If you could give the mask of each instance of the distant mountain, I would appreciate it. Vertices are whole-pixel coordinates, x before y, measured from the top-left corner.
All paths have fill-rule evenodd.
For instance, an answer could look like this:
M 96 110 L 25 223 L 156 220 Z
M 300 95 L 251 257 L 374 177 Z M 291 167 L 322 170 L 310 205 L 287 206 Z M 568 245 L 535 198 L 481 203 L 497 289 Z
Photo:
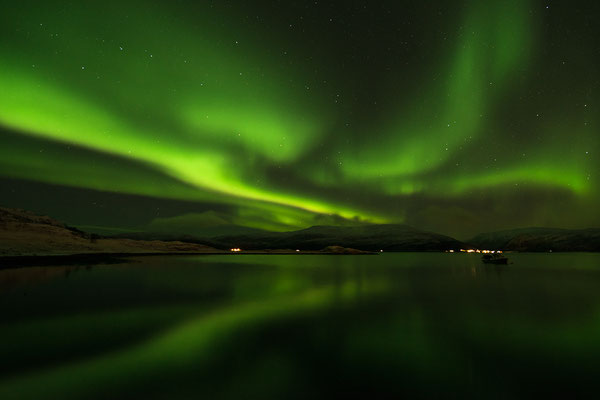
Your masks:
M 151 226 L 159 232 L 126 232 L 110 237 L 87 233 L 49 217 L 36 215 L 27 211 L 0 207 L 0 255 L 12 255 L 94 253 L 211 252 L 233 248 L 240 248 L 244 250 L 279 250 L 284 249 L 310 251 L 341 248 L 368 251 L 441 251 L 464 248 L 494 249 L 518 251 L 600 251 L 600 229 L 589 229 L 575 230 L 551 228 L 526 228 L 478 234 L 466 243 L 441 234 L 424 231 L 403 224 L 368 224 L 352 226 L 317 226 L 290 232 L 274 232 L 231 224 L 228 220 L 220 220 L 217 214 L 205 214 L 191 222 L 206 222 L 197 226 L 186 221 L 170 219 L 164 223 L 165 227 L 161 233 L 161 221 Z
M 339 246 L 370 251 L 440 251 L 465 247 L 464 243 L 450 237 L 434 233 L 419 230 L 405 225 L 395 224 L 381 224 L 379 225 L 344 226 L 316 226 L 301 230 L 289 232 L 264 232 L 252 234 L 236 235 L 227 235 L 210 238 L 207 243 L 218 248 L 238 247 L 249 250 L 270 249 L 278 248 L 283 249 L 317 250 L 330 246 Z
M 201 213 L 191 213 L 170 217 L 164 217 L 156 218 L 147 225 L 143 231 L 154 234 L 158 237 L 162 235 L 166 237 L 178 237 L 185 236 L 198 238 L 231 235 L 236 235 L 257 234 L 269 232 L 261 229 L 239 225 L 234 217 L 228 214 L 212 211 L 206 211 Z
M 591 251 L 593 252 L 600 251 L 600 229 L 586 229 L 576 230 L 552 228 L 532 227 L 534 228 L 526 228 L 486 233 L 479 234 L 468 241 L 468 243 L 481 249 L 494 249 L 514 251 L 549 252 L 550 251 Z
M 164 231 L 156 230 L 114 233 L 107 236 L 118 238 L 127 238 L 139 240 L 176 240 L 200 242 L 205 238 L 211 238 L 223 236 L 262 235 L 267 235 L 272 232 L 254 228 L 235 225 L 219 225 L 221 226 L 195 228 L 188 232 L 184 231 Z
M 204 243 L 203 238 L 211 238 L 221 236 L 252 235 L 266 234 L 270 232 L 262 229 L 238 225 L 233 221 L 231 216 L 226 214 L 213 211 L 208 211 L 200 213 L 191 213 L 169 217 L 164 217 L 156 218 L 145 226 L 138 229 L 129 231 L 122 229 L 116 230 L 104 227 L 100 229 L 97 227 L 87 227 L 89 231 L 101 234 L 115 238 L 126 238 L 138 240 L 163 240 L 170 241 L 177 240 L 200 243 Z

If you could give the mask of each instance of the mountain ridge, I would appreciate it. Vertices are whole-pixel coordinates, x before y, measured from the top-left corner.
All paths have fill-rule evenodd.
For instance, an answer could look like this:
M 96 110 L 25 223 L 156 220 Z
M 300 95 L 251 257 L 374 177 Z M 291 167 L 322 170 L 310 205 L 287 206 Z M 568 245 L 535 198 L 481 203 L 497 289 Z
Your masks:
M 398 224 L 372 224 L 370 225 L 346 226 L 327 226 L 319 225 L 295 231 L 283 232 L 270 232 L 251 234 L 218 236 L 204 239 L 203 243 L 219 248 L 234 247 L 239 247 L 251 250 L 256 250 L 280 248 L 291 248 L 303 250 L 315 250 L 331 246 L 340 246 L 368 251 L 441 251 L 460 248 L 466 246 L 466 244 L 448 236 L 420 230 L 406 225 Z
M 559 228 L 529 227 L 481 233 L 468 240 L 467 242 L 479 248 L 486 248 L 510 251 L 529 251 L 534 252 L 565 251 L 584 251 L 596 252 L 600 251 L 600 229 L 596 228 L 574 229 Z
M 206 233 L 206 236 L 165 232 L 135 231 L 106 236 L 85 232 L 47 216 L 41 216 L 25 210 L 0 207 L 0 254 L 12 254 L 16 255 L 83 252 L 152 252 L 221 251 L 236 248 L 247 250 L 297 250 L 308 251 L 321 250 L 330 246 L 338 246 L 366 251 L 443 251 L 473 248 L 497 250 L 542 252 L 553 251 L 600 251 L 600 228 L 575 229 L 535 227 L 512 229 L 481 233 L 466 241 L 461 241 L 449 236 L 418 229 L 404 224 L 364 224 L 348 226 L 317 225 L 295 231 L 277 232 L 219 222 L 217 226 L 206 225 L 198 228 L 195 233 Z

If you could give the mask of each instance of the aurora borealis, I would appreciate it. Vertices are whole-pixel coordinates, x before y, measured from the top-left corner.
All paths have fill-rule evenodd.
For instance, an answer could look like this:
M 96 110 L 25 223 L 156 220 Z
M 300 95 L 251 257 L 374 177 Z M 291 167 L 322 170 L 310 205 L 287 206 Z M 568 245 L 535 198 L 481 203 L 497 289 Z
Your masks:
M 0 20 L 0 186 L 4 205 L 33 208 L 81 225 L 107 225 L 125 229 L 150 224 L 158 218 L 178 219 L 218 212 L 237 224 L 276 230 L 290 230 L 314 225 L 365 222 L 397 222 L 462 237 L 483 231 L 529 226 L 582 228 L 600 225 L 598 175 L 600 83 L 600 6 L 593 2 L 492 0 L 456 2 L 184 1 L 2 1 Z

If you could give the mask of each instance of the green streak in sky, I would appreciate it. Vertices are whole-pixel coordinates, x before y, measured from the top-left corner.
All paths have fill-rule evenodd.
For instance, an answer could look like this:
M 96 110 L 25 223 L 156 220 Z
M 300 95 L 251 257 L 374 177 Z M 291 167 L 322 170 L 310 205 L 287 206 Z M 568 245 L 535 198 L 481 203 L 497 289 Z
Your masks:
M 599 150 L 593 99 L 591 95 L 563 103 L 557 94 L 550 100 L 525 101 L 533 95 L 542 53 L 540 13 L 533 1 L 468 1 L 460 15 L 439 38 L 430 66 L 421 70 L 417 60 L 407 57 L 405 70 L 396 69 L 388 79 L 401 81 L 406 74 L 419 83 L 414 93 L 390 91 L 379 97 L 377 116 L 372 116 L 375 102 L 351 92 L 357 83 L 348 80 L 336 58 L 342 53 L 315 52 L 320 43 L 296 43 L 287 36 L 247 22 L 242 8 L 213 7 L 199 2 L 191 13 L 181 4 L 136 2 L 96 4 L 75 3 L 63 8 L 51 3 L 21 2 L 6 8 L 0 18 L 0 126 L 23 138 L 0 148 L 0 174 L 4 176 L 106 191 L 201 202 L 226 203 L 240 207 L 235 223 L 280 230 L 309 226 L 317 220 L 333 221 L 336 214 L 346 219 L 376 222 L 403 222 L 407 216 L 404 204 L 416 196 L 471 201 L 473 191 L 502 187 L 554 188 L 587 199 L 598 197 L 595 154 Z M 353 97 L 345 93 L 355 94 L 356 105 L 339 105 L 338 99 Z M 595 69 L 585 57 L 574 68 Z M 560 86 L 546 76 L 547 93 Z M 437 34 L 444 28 L 432 24 L 424 28 Z M 367 83 L 381 79 L 373 74 L 361 76 Z M 549 111 L 540 115 L 542 109 L 564 111 L 559 117 Z M 421 32 L 413 39 L 416 44 L 429 32 Z
M 413 184 L 401 182 L 412 175 L 438 168 L 461 146 L 482 134 L 493 105 L 505 92 L 512 89 L 511 78 L 526 68 L 532 40 L 528 15 L 529 2 L 516 1 L 474 3 L 464 23 L 457 29 L 458 40 L 450 44 L 455 50 L 448 56 L 447 67 L 440 72 L 440 77 L 424 77 L 422 86 L 429 89 L 422 94 L 430 105 L 425 108 L 423 99 L 415 99 L 416 109 L 400 108 L 397 112 L 401 118 L 390 120 L 382 129 L 386 132 L 380 140 L 370 140 L 365 149 L 343 164 L 343 171 L 348 176 L 360 176 L 366 179 L 374 179 L 391 176 L 397 179 L 391 185 L 403 187 L 402 193 L 410 194 Z
M 245 171 L 253 167 L 254 159 L 263 157 L 279 162 L 288 162 L 307 150 L 316 138 L 320 126 L 311 115 L 304 115 L 308 105 L 287 100 L 295 97 L 293 87 L 267 81 L 263 86 L 260 78 L 240 79 L 250 66 L 255 70 L 249 74 L 261 76 L 271 71 L 263 70 L 262 63 L 252 59 L 253 48 L 237 54 L 233 48 L 227 51 L 218 47 L 197 45 L 183 39 L 176 51 L 163 41 L 150 42 L 157 48 L 147 51 L 140 48 L 145 32 L 127 32 L 127 41 L 133 54 L 121 57 L 121 53 L 130 50 L 114 39 L 104 39 L 91 49 L 81 40 L 68 43 L 80 47 L 60 49 L 75 56 L 88 55 L 86 63 L 65 65 L 62 59 L 49 66 L 35 65 L 35 57 L 0 63 L 0 84 L 4 89 L 4 95 L 0 97 L 0 120 L 6 126 L 26 134 L 78 145 L 142 162 L 178 180 L 203 190 L 227 197 L 236 197 L 297 207 L 315 213 L 334 213 L 350 218 L 363 213 L 344 206 L 256 187 L 253 178 L 249 181 Z M 113 102 L 108 106 L 93 94 L 109 89 L 94 82 L 109 79 L 98 71 L 98 64 L 105 63 L 105 52 L 116 53 L 110 57 L 126 72 L 123 80 L 109 82 L 110 97 L 121 102 L 134 113 L 114 111 Z M 74 21 L 58 20 L 46 23 L 56 31 L 73 30 Z M 80 94 L 77 89 L 82 85 L 94 91 Z M 75 89 L 70 89 L 71 74 L 78 82 Z M 130 75 L 139 68 L 144 75 L 136 77 Z M 38 34 L 48 40 L 44 28 Z M 115 190 L 115 185 L 108 184 L 104 189 Z M 270 85 L 281 88 L 269 92 Z M 47 75 L 50 68 L 54 72 L 52 78 Z M 150 21 L 137 21 L 142 25 Z

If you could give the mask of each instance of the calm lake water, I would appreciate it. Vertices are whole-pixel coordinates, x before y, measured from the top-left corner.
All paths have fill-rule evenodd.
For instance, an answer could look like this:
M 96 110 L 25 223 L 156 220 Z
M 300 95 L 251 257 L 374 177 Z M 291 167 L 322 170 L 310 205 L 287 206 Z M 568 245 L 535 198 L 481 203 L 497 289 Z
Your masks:
M 75 398 L 226 399 L 273 398 L 283 399 L 380 398 L 526 398 L 562 395 L 567 399 L 587 394 L 597 396 L 600 388 L 600 254 L 510 254 L 513 264 L 502 266 L 483 265 L 477 255 L 432 253 L 386 253 L 376 256 L 276 255 L 138 257 L 133 263 L 112 265 L 29 268 L 0 271 L 0 398 Z

